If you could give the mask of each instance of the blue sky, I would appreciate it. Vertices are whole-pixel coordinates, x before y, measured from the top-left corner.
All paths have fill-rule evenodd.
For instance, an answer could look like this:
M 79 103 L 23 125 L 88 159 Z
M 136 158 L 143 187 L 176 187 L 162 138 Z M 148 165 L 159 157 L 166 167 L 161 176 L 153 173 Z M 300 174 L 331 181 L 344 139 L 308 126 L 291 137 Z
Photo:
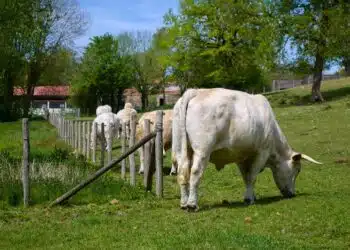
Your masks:
M 85 35 L 76 40 L 76 45 L 79 49 L 79 51 L 89 43 L 89 38 L 93 36 L 102 35 L 107 32 L 117 35 L 124 31 L 146 30 L 153 31 L 162 26 L 163 22 L 163 16 L 171 7 L 175 13 L 178 11 L 179 0 L 97 0 L 79 0 L 81 8 L 85 10 L 89 15 L 90 21 L 89 28 Z M 325 71 L 325 73 L 332 73 L 336 71 L 338 67 L 333 65 L 330 70 Z
M 154 31 L 163 25 L 163 15 L 171 8 L 176 12 L 178 8 L 178 0 L 99 0 L 80 0 L 80 7 L 89 13 L 90 22 L 89 29 L 84 36 L 76 40 L 76 46 L 83 47 L 87 45 L 91 36 L 102 35 L 107 32 L 117 35 L 121 32 L 126 31 L 147 30 Z

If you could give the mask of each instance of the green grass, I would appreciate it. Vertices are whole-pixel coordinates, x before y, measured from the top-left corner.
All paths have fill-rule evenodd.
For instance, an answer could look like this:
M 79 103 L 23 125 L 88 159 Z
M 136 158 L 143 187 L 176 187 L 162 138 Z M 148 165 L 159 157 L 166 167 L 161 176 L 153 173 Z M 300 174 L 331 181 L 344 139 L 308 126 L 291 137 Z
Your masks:
M 305 162 L 296 183 L 297 195 L 294 199 L 282 199 L 274 183 L 270 170 L 266 170 L 258 176 L 255 189 L 258 200 L 255 205 L 247 207 L 242 204 L 244 185 L 238 170 L 234 164 L 227 166 L 219 172 L 210 164 L 205 172 L 199 188 L 199 201 L 200 211 L 196 213 L 187 213 L 179 208 L 179 189 L 174 176 L 164 176 L 164 199 L 157 199 L 152 194 L 145 195 L 140 188 L 142 181 L 138 175 L 138 187 L 132 188 L 127 185 L 121 187 L 118 168 L 80 193 L 70 201 L 68 205 L 45 209 L 48 200 L 41 200 L 42 204 L 37 204 L 27 209 L 17 206 L 4 205 L 0 211 L 0 249 L 46 248 L 51 249 L 110 249 L 114 248 L 129 249 L 301 249 L 350 249 L 350 218 L 348 214 L 350 210 L 350 156 L 349 136 L 350 126 L 350 78 L 336 81 L 330 81 L 322 86 L 327 103 L 310 105 L 308 101 L 310 90 L 299 88 L 268 95 L 280 124 L 292 147 L 324 163 L 320 166 Z M 14 132 L 20 130 L 20 124 L 6 126 L 8 136 L 4 140 L 5 127 L 0 127 L 2 134 L 0 138 L 1 147 L 10 148 L 13 155 L 21 153 L 20 136 L 15 136 Z M 35 140 L 39 152 L 55 141 L 53 130 L 42 122 L 38 124 L 38 131 L 30 133 L 41 140 Z M 170 169 L 170 151 L 165 160 L 165 168 Z M 114 155 L 118 155 L 120 149 L 116 143 Z M 119 200 L 115 205 L 108 202 L 113 199 Z M 250 224 L 245 221 L 246 217 L 252 218 Z M 48 137 L 52 138 L 41 145 L 40 141 L 45 141 Z M 41 130 L 46 131 L 44 136 Z

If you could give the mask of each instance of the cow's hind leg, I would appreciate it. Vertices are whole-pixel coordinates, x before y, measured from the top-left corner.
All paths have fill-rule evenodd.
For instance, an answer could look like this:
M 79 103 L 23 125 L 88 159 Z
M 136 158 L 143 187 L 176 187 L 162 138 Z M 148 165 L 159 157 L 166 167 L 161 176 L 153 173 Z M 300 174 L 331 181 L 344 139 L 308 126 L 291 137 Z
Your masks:
M 189 211 L 196 211 L 199 209 L 198 202 L 198 188 L 200 181 L 202 175 L 208 163 L 209 158 L 195 153 L 193 156 L 193 163 L 191 169 L 190 181 L 189 190 L 189 197 L 187 203 L 187 207 Z
M 180 191 L 181 197 L 180 202 L 180 206 L 182 209 L 186 209 L 187 208 L 187 204 L 189 193 L 189 188 L 190 170 L 190 166 L 191 162 L 189 159 L 185 159 L 187 160 L 182 161 L 182 163 L 178 165 L 178 171 L 177 180 L 180 187 Z
M 266 162 L 268 157 L 268 153 L 266 152 L 260 152 L 262 153 L 258 153 L 253 162 L 246 162 L 238 165 L 243 178 L 244 182 L 246 186 L 246 191 L 244 197 L 244 203 L 248 205 L 250 205 L 254 204 L 255 198 L 254 190 L 254 186 L 257 176 L 264 166 Z
M 140 165 L 139 174 L 143 174 L 144 172 L 144 146 L 142 146 L 138 149 L 140 160 Z

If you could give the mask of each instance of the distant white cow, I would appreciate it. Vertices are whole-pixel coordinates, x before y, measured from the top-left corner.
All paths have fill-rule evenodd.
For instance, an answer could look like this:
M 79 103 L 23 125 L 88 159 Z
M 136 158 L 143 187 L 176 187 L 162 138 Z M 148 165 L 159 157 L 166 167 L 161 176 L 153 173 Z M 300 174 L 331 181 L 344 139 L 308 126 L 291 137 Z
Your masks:
M 128 140 L 129 138 L 130 130 L 129 123 L 132 111 L 137 113 L 137 112 L 133 107 L 131 103 L 125 103 L 124 108 L 125 109 L 120 110 L 116 115 L 115 113 L 115 118 L 119 120 L 120 127 L 117 132 L 118 134 L 118 138 L 120 138 L 122 129 L 122 123 L 126 123 L 126 136 Z
M 172 118 L 173 112 L 172 108 L 167 110 L 163 110 L 164 114 L 163 115 L 163 155 L 165 156 L 166 151 L 171 148 L 172 140 Z M 141 140 L 144 135 L 144 120 L 149 118 L 151 126 L 150 127 L 151 131 L 154 131 L 156 123 L 156 115 L 157 111 L 150 111 L 152 112 L 148 112 L 144 113 L 138 121 L 136 131 L 136 141 L 137 141 Z M 144 148 L 143 146 L 138 149 L 138 150 L 140 157 L 140 167 L 139 172 L 141 175 L 144 171 L 144 166 L 143 162 L 144 156 L 143 152 Z M 170 174 L 174 173 L 176 171 L 173 166 L 172 166 Z
M 117 133 L 117 129 L 116 125 L 117 121 L 114 114 L 111 112 L 107 112 L 109 113 L 102 113 L 100 114 L 94 119 L 93 124 L 96 124 L 97 128 L 97 136 L 94 132 L 93 126 L 92 125 L 91 138 L 91 144 L 90 146 L 92 150 L 93 148 L 93 142 L 94 138 L 98 139 L 101 143 L 106 143 L 106 149 L 107 151 L 112 150 L 112 146 L 110 138 L 113 139 Z M 101 124 L 104 123 L 104 132 L 105 136 L 103 139 L 101 136 Z
M 243 92 L 219 88 L 211 89 L 188 89 L 174 107 L 172 136 L 173 146 L 172 156 L 173 164 L 178 167 L 178 174 L 177 178 L 181 193 L 180 207 L 192 210 L 198 210 L 197 189 L 204 170 L 209 162 L 214 163 L 217 170 L 221 170 L 226 164 L 236 163 L 240 169 L 246 188 L 244 199 L 247 204 L 252 204 L 255 198 L 254 191 L 254 183 L 259 172 L 263 171 L 265 165 L 272 170 L 275 183 L 284 197 L 295 197 L 295 181 L 301 169 L 301 159 L 318 164 L 322 164 L 308 156 L 295 151 L 291 147 L 279 126 L 268 100 L 262 94 L 253 95 Z
M 111 106 L 107 105 L 102 105 L 104 106 L 98 106 L 96 110 L 96 116 L 98 116 L 103 113 L 107 113 L 112 112 L 112 110 Z

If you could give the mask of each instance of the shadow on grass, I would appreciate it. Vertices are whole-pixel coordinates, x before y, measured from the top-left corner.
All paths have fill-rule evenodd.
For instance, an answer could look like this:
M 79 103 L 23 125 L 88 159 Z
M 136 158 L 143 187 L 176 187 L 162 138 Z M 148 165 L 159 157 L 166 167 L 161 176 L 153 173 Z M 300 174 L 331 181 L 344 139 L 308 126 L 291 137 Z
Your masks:
M 236 201 L 230 202 L 226 200 L 224 200 L 220 203 L 216 203 L 212 205 L 204 205 L 198 210 L 202 211 L 206 211 L 214 209 L 223 208 L 238 208 L 245 207 L 249 206 L 247 205 L 242 201 Z M 285 198 L 280 195 L 275 196 L 263 197 L 255 201 L 254 205 L 267 205 L 278 202 L 282 200 L 289 199 L 293 199 L 302 196 L 310 196 L 310 194 L 304 193 L 298 193 L 296 197 L 292 198 Z
M 299 95 L 294 93 L 290 91 L 285 91 L 287 92 L 280 93 L 276 92 L 276 94 L 270 95 L 267 96 L 269 100 L 273 103 L 277 104 L 279 107 L 302 106 L 314 105 L 315 104 L 311 99 L 311 93 L 310 93 L 306 95 Z M 348 87 L 344 87 L 335 89 L 326 90 L 322 91 L 322 86 L 321 89 L 322 95 L 325 101 L 324 103 L 326 103 L 344 98 L 350 95 L 350 86 L 346 86 Z

